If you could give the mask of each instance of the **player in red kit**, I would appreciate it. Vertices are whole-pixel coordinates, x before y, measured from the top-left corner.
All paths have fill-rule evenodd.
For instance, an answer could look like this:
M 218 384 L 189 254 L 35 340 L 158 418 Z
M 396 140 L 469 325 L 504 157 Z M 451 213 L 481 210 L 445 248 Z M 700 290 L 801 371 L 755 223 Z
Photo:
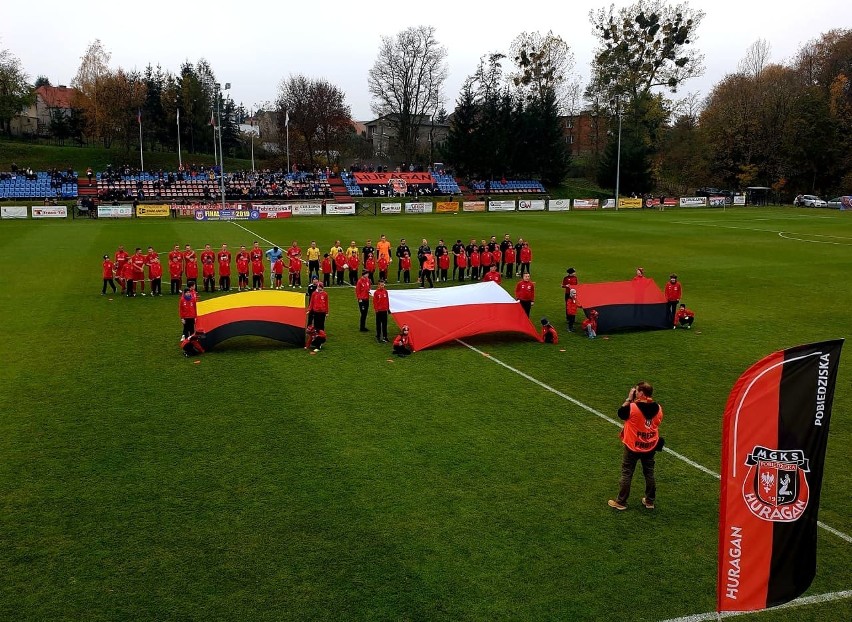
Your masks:
M 400 259 L 400 270 L 402 271 L 403 281 L 405 283 L 410 283 L 411 259 L 410 254 L 406 251 Z
M 675 317 L 678 305 L 682 296 L 682 285 L 678 281 L 678 276 L 672 272 L 665 287 L 665 295 L 667 303 L 667 322 L 675 323 Z
M 325 253 L 321 262 L 322 280 L 324 287 L 330 287 L 331 283 L 332 263 L 327 252 Z
M 175 244 L 171 252 L 169 252 L 168 257 L 169 263 L 175 258 L 179 259 L 182 263 L 184 257 L 183 252 L 180 250 L 179 245 Z
M 158 253 L 153 249 L 153 246 L 149 246 L 145 255 L 145 264 L 149 269 L 149 280 L 152 278 L 150 274 L 150 266 L 152 262 L 154 257 L 158 257 Z M 145 290 L 145 279 L 143 278 L 141 282 L 141 291 L 144 292 Z M 152 294 L 153 296 L 153 289 Z
M 186 244 L 183 254 L 184 264 L 184 269 L 187 279 L 187 286 L 197 284 L 198 273 L 197 256 L 190 244 Z
M 510 242 L 503 253 L 503 261 L 505 269 L 505 276 L 508 278 L 513 278 L 516 258 L 516 251 Z
M 357 251 L 349 255 L 346 260 L 349 272 L 349 281 L 350 285 L 354 286 L 356 284 L 358 276 L 358 270 L 360 262 Z
M 388 291 L 385 287 L 385 281 L 380 279 L 373 296 L 373 303 L 375 315 L 376 327 L 376 341 L 382 343 L 388 343 L 388 338 L 387 331 L 389 307 L 389 296 Z
M 182 285 L 183 264 L 181 257 L 171 257 L 169 261 L 170 285 L 170 294 L 180 294 Z
M 260 246 L 258 241 L 254 241 L 253 245 L 249 252 L 249 258 L 252 262 L 256 259 L 260 259 L 262 260 L 264 256 L 264 252 Z
M 231 254 L 226 244 L 223 244 L 220 250 L 217 254 L 217 258 L 219 273 L 219 287 L 221 291 L 230 291 L 231 258 Z
M 252 276 L 252 288 L 255 290 L 262 290 L 264 283 L 263 284 L 264 274 L 263 256 L 262 254 L 254 260 L 253 258 L 251 262 Z
M 197 300 L 189 288 L 185 288 L 179 302 L 179 315 L 182 325 L 182 335 L 181 340 L 186 339 L 195 332 L 195 322 L 197 315 L 197 308 L 196 306 Z
M 115 265 L 108 255 L 103 255 L 102 272 L 103 282 L 101 295 L 105 295 L 108 285 L 112 288 L 112 292 L 115 294 L 117 290 L 114 279 L 115 273 Z
M 336 285 L 340 286 L 344 285 L 344 271 L 347 263 L 345 254 L 342 251 L 337 253 L 334 257 L 334 261 L 336 270 Z
M 238 274 L 238 286 L 240 291 L 247 290 L 249 289 L 248 273 L 249 271 L 249 258 L 247 253 L 243 254 L 238 254 L 237 257 L 236 263 Z
M 325 324 L 325 320 L 329 312 L 329 303 L 328 294 L 324 289 L 323 285 L 318 283 L 316 291 L 311 296 L 308 312 L 312 314 L 314 327 L 318 330 L 324 330 Z
M 274 277 L 274 289 L 283 289 L 283 277 L 284 265 L 283 258 L 279 257 L 274 261 L 272 266 L 272 270 Z
M 450 257 L 449 253 L 445 252 L 441 255 L 440 255 L 438 259 L 438 269 L 439 271 L 437 279 L 441 281 L 447 281 L 448 274 L 450 262 Z
M 519 254 L 520 264 L 520 271 L 521 275 L 530 273 L 530 265 L 533 258 L 532 250 L 527 242 L 524 242 Z
M 301 273 L 303 261 L 299 255 L 295 255 L 290 258 L 289 269 L 289 277 L 292 287 L 301 288 Z
M 387 281 L 389 264 L 389 257 L 384 254 L 380 254 L 377 263 L 378 268 L 379 272 L 379 280 Z
M 206 244 L 200 255 L 200 258 L 202 266 L 202 274 L 204 290 L 206 292 L 215 292 L 215 271 L 216 255 L 212 250 L 210 245 Z
M 519 301 L 527 316 L 530 316 L 531 307 L 534 303 L 535 295 L 535 284 L 531 281 L 529 272 L 525 272 L 523 275 L 522 280 L 517 283 L 515 290 L 515 298 Z
M 364 264 L 364 268 L 368 275 L 369 281 L 371 285 L 375 283 L 375 276 L 376 262 L 373 256 L 373 253 L 368 253 L 365 259 Z
M 144 275 L 145 257 L 142 253 L 141 248 L 137 247 L 135 253 L 130 258 L 128 263 L 131 267 L 131 272 L 127 284 L 127 296 L 131 297 L 135 296 L 135 283 L 138 282 L 144 281 Z M 144 297 L 144 292 L 141 293 Z

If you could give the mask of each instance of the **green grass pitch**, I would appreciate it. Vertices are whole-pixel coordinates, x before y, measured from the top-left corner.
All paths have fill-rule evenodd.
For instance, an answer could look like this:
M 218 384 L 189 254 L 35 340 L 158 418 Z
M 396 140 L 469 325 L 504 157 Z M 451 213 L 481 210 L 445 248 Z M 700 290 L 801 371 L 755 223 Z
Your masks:
M 806 342 L 848 336 L 852 318 L 852 215 L 818 210 L 738 209 L 315 218 L 233 223 L 180 221 L 3 221 L 0 231 L 0 619 L 494 620 L 661 620 L 714 610 L 719 480 L 666 453 L 658 460 L 658 507 L 650 513 L 639 506 L 643 480 L 637 472 L 629 511 L 618 514 L 605 505 L 616 492 L 620 455 L 617 427 L 494 360 L 611 417 L 629 387 L 642 378 L 653 383 L 666 414 L 662 429 L 669 448 L 718 473 L 722 411 L 734 381 L 749 365 L 773 351 Z M 537 296 L 532 319 L 548 316 L 560 332 L 559 347 L 517 339 L 474 339 L 470 343 L 487 356 L 456 343 L 396 359 L 368 333 L 358 333 L 356 300 L 350 288 L 331 288 L 327 347 L 318 354 L 254 338 L 231 340 L 195 363 L 180 355 L 176 298 L 100 297 L 100 257 L 122 245 L 168 251 L 174 243 L 237 247 L 261 238 L 281 245 L 375 240 L 384 232 L 393 243 L 481 238 L 507 233 L 531 241 Z M 582 283 L 629 279 L 640 264 L 662 286 L 671 270 L 684 282 L 684 300 L 698 316 L 693 331 L 623 332 L 592 341 L 566 332 L 560 282 L 568 265 L 576 268 Z M 848 344 L 838 379 L 820 513 L 821 522 L 852 535 L 852 366 Z M 808 595 L 852 590 L 852 544 L 820 529 L 817 577 Z M 760 621 L 852 620 L 852 598 L 749 616 Z

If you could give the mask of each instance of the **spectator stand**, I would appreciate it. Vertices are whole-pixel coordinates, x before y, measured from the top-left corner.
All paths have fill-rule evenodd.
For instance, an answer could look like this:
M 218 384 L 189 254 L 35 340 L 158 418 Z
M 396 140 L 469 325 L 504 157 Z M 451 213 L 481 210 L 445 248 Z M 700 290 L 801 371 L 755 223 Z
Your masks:
M 57 170 L 36 172 L 30 169 L 5 172 L 0 172 L 0 199 L 51 199 L 60 200 L 77 198 L 78 192 L 77 174 L 72 170 L 61 172 Z

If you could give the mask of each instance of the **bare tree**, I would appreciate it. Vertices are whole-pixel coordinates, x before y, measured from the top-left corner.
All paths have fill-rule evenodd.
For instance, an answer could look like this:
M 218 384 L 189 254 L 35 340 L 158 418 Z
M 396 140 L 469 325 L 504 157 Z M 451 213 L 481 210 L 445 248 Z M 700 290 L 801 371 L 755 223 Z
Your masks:
M 761 38 L 756 40 L 748 49 L 745 55 L 740 61 L 738 65 L 738 71 L 747 76 L 755 78 L 759 78 L 765 67 L 768 65 L 771 54 L 771 44 L 766 40 Z
M 541 102 L 546 92 L 551 89 L 554 94 L 561 113 L 566 113 L 575 107 L 579 86 L 578 78 L 574 72 L 574 55 L 567 43 L 550 30 L 546 35 L 536 32 L 529 33 L 523 32 L 511 43 L 510 54 L 516 68 L 515 72 L 510 72 L 509 78 L 521 94 L 532 95 Z
M 440 45 L 435 36 L 435 26 L 419 26 L 409 28 L 397 34 L 395 38 L 383 37 L 375 63 L 369 72 L 368 87 L 373 100 L 371 108 L 376 115 L 385 117 L 387 125 L 395 129 L 401 154 L 410 162 L 414 160 L 417 149 L 418 132 L 424 120 L 438 113 L 442 98 L 442 88 L 448 74 L 446 49 Z

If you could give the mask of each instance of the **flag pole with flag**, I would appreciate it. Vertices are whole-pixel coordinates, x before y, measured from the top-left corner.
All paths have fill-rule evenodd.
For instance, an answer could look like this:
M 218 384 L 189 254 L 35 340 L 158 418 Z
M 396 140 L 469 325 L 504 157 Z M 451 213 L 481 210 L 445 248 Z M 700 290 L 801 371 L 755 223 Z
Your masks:
M 179 169 L 183 168 L 182 167 L 181 144 L 180 139 L 180 108 L 176 109 L 177 133 L 177 141 L 179 161 Z
M 723 427 L 717 594 L 717 612 L 758 610 L 780 605 L 798 597 L 808 589 L 816 573 L 817 523 L 825 456 L 838 366 L 843 340 L 839 339 L 789 348 L 769 355 L 750 367 L 735 384 L 726 405 Z
M 143 173 L 145 169 L 144 164 L 143 148 L 142 133 L 142 117 L 141 108 L 137 108 L 137 120 L 139 128 L 140 154 L 140 169 Z

